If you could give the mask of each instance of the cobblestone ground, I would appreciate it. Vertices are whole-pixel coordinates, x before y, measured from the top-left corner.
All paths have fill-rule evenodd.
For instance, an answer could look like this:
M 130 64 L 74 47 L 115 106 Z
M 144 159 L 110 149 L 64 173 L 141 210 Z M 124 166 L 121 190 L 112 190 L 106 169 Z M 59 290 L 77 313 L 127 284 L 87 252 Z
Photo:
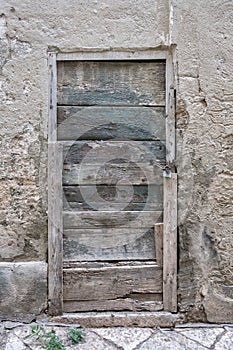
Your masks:
M 95 328 L 82 330 L 85 334 L 84 343 L 73 345 L 67 335 L 70 328 L 80 328 L 76 325 L 61 325 L 41 324 L 48 333 L 53 329 L 62 341 L 66 350 L 105 350 L 161 350 L 174 350 L 178 349 L 185 350 L 204 350 L 208 349 L 215 350 L 233 350 L 233 325 L 220 325 L 216 326 L 206 325 L 187 325 L 171 329 L 131 328 Z M 0 325 L 0 350 L 38 350 L 43 348 L 41 341 L 33 338 L 24 338 L 31 333 L 31 326 L 39 325 L 36 323 L 27 325 L 14 322 L 2 322 Z M 59 350 L 59 348 L 51 348 L 51 350 Z

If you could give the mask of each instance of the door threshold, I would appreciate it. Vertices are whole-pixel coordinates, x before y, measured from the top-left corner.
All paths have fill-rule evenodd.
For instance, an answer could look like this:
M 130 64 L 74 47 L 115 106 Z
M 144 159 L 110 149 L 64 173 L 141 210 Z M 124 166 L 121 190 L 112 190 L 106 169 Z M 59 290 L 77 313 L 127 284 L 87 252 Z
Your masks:
M 144 328 L 163 327 L 173 327 L 178 324 L 181 324 L 185 322 L 184 315 L 177 313 L 175 314 L 168 312 L 163 311 L 159 312 L 129 312 L 124 311 L 120 312 L 91 312 L 69 313 L 64 313 L 63 315 L 51 317 L 51 322 L 70 324 L 78 324 L 82 327 L 87 328 L 114 327 L 140 327 Z

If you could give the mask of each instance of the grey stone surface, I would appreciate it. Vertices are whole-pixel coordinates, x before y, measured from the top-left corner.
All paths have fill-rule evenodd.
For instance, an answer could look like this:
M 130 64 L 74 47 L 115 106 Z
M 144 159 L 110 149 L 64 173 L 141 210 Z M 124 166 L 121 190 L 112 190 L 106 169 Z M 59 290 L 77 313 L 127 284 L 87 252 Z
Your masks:
M 76 325 L 63 326 L 59 325 L 53 326 L 43 322 L 43 326 L 46 331 L 54 330 L 57 336 L 61 339 L 66 350 L 118 350 L 202 350 L 206 349 L 215 350 L 232 350 L 233 338 L 233 327 L 221 325 L 215 327 L 206 324 L 201 326 L 187 327 L 182 329 L 178 328 L 162 329 L 156 328 L 121 328 L 121 327 L 102 329 L 82 329 L 85 335 L 84 342 L 77 344 L 72 344 L 67 335 L 70 328 L 75 328 Z M 16 325 L 10 329 L 6 329 L 7 323 L 1 322 L 0 327 L 5 332 L 0 332 L 0 350 L 40 350 L 44 343 L 34 338 L 24 338 L 31 333 L 31 326 L 37 323 L 25 325 Z
M 216 344 L 214 350 L 225 350 L 232 349 L 233 345 L 233 329 L 228 329 L 228 332 L 227 330 Z
M 135 349 L 138 345 L 148 339 L 152 333 L 152 330 L 148 328 L 142 328 L 124 328 L 121 327 L 113 329 L 111 328 L 93 329 L 94 332 L 98 334 L 105 339 L 109 340 L 121 347 L 122 349 L 127 350 L 131 350 Z
M 0 320 L 8 320 L 13 319 L 17 320 L 19 319 L 29 321 L 31 320 L 44 309 L 46 308 L 47 302 L 47 264 L 43 262 L 29 262 L 25 263 L 0 263 Z
M 184 329 L 177 330 L 175 331 L 188 339 L 195 341 L 204 346 L 209 347 L 213 346 L 216 341 L 225 330 L 224 329 L 219 327 L 220 328 L 199 328 L 201 329 L 196 328 Z
M 69 324 L 75 323 L 79 324 L 83 327 L 91 328 L 114 327 L 132 327 L 132 326 L 141 328 L 160 327 L 171 327 L 177 324 L 184 323 L 185 321 L 183 314 L 172 314 L 168 312 L 147 312 L 149 311 L 141 312 L 129 312 L 124 311 L 120 312 L 87 312 L 69 313 L 65 313 L 61 316 L 56 316 L 51 318 L 51 322 L 59 322 Z
M 185 350 L 202 350 L 206 349 L 206 348 L 184 337 L 185 338 L 181 337 L 174 332 L 163 332 L 159 331 L 156 333 L 147 341 L 138 349 L 143 350 L 152 350 L 150 349 L 157 350 L 178 350 L 176 349 Z

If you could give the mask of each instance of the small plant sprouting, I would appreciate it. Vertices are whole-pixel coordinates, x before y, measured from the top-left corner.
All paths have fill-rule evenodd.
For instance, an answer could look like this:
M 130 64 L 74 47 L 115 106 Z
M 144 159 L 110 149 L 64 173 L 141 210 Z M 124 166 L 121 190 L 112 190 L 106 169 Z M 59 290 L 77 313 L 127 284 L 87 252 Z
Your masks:
M 31 338 L 35 338 L 35 339 L 40 341 L 42 345 L 41 344 L 42 349 L 47 350 L 66 350 L 65 346 L 63 345 L 62 341 L 56 334 L 55 330 L 47 331 L 46 331 L 44 327 L 39 325 L 35 325 L 37 326 L 31 326 L 31 333 L 24 338 L 26 339 Z M 70 339 L 73 344 L 78 344 L 78 343 L 83 341 L 84 339 L 85 333 L 80 330 L 72 328 L 73 329 L 69 329 L 68 334 L 67 333 L 69 339 Z
M 38 339 L 42 338 L 45 334 L 45 330 L 44 327 L 43 327 L 39 325 L 34 325 L 36 326 L 31 326 L 31 333 L 24 338 L 25 339 L 31 338 L 34 337 L 37 339 Z
M 57 336 L 55 331 L 53 330 L 51 330 L 51 331 L 44 334 L 44 338 L 48 340 L 46 342 L 45 340 L 45 345 L 42 347 L 46 350 L 65 350 L 65 348 L 62 343 L 62 340 Z
M 72 329 L 69 329 L 68 333 L 68 337 L 69 337 L 73 344 L 77 344 L 84 341 L 84 339 L 85 335 L 83 331 L 75 328 L 70 328 Z

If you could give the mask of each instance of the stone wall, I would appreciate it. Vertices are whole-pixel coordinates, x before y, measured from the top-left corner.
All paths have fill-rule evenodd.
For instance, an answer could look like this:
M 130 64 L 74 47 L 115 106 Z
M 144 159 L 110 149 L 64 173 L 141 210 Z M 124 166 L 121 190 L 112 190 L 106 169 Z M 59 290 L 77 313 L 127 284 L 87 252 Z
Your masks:
M 0 0 L 0 135 L 1 150 L 0 207 L 0 307 L 3 318 L 13 318 L 23 314 L 38 314 L 46 308 L 47 283 L 46 276 L 47 242 L 47 149 L 48 81 L 47 52 L 53 50 L 61 51 L 115 49 L 121 50 L 155 48 L 173 46 L 177 91 L 177 165 L 179 176 L 179 228 L 180 250 L 179 273 L 179 298 L 181 311 L 187 312 L 190 321 L 207 320 L 213 322 L 232 322 L 232 265 L 233 248 L 232 239 L 232 143 L 232 80 L 233 66 L 231 56 L 233 27 L 231 1 L 191 1 L 173 0 L 171 4 L 163 0 L 111 0 L 95 1 L 89 0 L 45 1 L 35 2 L 28 0 Z M 32 306 L 30 311 L 16 293 L 9 293 L 10 300 L 6 301 L 7 290 L 20 288 L 19 279 L 27 288 L 24 292 Z M 39 277 L 41 294 L 38 301 L 31 297 L 38 288 Z
M 172 41 L 176 46 L 177 102 L 177 148 L 178 152 L 177 163 L 179 178 L 179 226 L 180 248 L 179 275 L 179 295 L 181 303 L 181 310 L 190 310 L 190 320 L 201 319 L 212 322 L 233 322 L 233 240 L 232 236 L 233 212 L 233 184 L 232 180 L 233 170 L 233 91 L 232 78 L 233 74 L 232 45 L 233 24 L 231 19 L 233 14 L 232 1 L 208 1 L 200 0 L 196 2 L 190 1 L 174 0 L 174 15 L 172 33 Z

